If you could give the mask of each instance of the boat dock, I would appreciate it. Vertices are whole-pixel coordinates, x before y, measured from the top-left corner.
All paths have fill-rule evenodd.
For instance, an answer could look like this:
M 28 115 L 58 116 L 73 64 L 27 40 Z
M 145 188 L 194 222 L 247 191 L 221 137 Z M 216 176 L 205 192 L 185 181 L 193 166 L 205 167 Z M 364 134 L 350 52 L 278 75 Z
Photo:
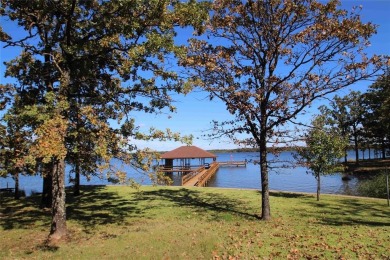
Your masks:
M 205 167 L 201 167 L 197 169 L 192 172 L 187 174 L 182 177 L 182 186 L 193 186 L 204 187 L 210 179 L 215 173 L 218 169 L 219 167 L 219 163 L 215 162 L 214 162 L 210 164 L 210 167 L 206 168 Z
M 163 166 L 159 167 L 159 171 L 167 173 L 177 172 L 179 174 L 183 174 L 181 182 L 181 186 L 193 186 L 204 187 L 211 178 L 216 172 L 220 166 L 225 167 L 246 167 L 247 161 L 228 161 L 226 162 L 212 162 L 214 163 L 198 166 L 185 167 L 179 166 L 173 166 L 169 167 Z
M 9 193 L 14 192 L 15 189 L 13 188 L 0 188 L 0 192 L 8 192 Z
M 241 167 L 246 167 L 247 162 L 246 160 L 244 161 L 233 161 L 219 162 L 219 165 L 222 166 L 234 167 L 234 166 L 238 167 L 243 166 Z
M 187 167 L 177 166 L 168 167 L 164 166 L 160 166 L 159 168 L 158 166 L 158 171 L 168 173 L 172 173 L 176 172 L 181 173 L 190 173 L 194 171 L 194 167 L 197 168 L 196 166 Z M 197 166 L 200 167 L 202 166 Z
M 6 188 L 0 188 L 0 192 L 9 192 L 10 193 L 15 191 L 15 188 L 8 187 L 8 181 L 7 184 Z
M 181 182 L 182 186 L 197 186 L 204 187 L 207 183 L 216 172 L 220 166 L 235 167 L 243 166 L 246 167 L 247 161 L 238 161 L 216 162 L 217 156 L 209 152 L 205 151 L 198 147 L 194 146 L 182 146 L 171 151 L 165 153 L 161 155 L 160 159 L 164 160 L 164 164 L 157 169 L 161 172 L 170 173 L 177 172 L 179 175 L 182 174 L 182 178 Z M 199 159 L 199 163 L 197 166 L 191 165 L 192 160 Z M 174 160 L 180 160 L 180 165 L 176 166 L 174 164 Z M 214 160 L 212 163 L 206 163 L 207 158 Z

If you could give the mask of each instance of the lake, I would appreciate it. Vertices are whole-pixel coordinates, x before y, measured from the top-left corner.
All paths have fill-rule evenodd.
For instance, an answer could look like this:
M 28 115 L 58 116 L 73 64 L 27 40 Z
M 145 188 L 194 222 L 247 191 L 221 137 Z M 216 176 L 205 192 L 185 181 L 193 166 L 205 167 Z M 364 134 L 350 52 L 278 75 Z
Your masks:
M 237 188 L 250 189 L 260 189 L 260 166 L 254 162 L 259 161 L 259 153 L 244 152 L 242 153 L 217 153 L 217 161 L 242 161 L 246 160 L 249 162 L 246 167 L 220 167 L 216 173 L 210 180 L 208 184 L 209 187 Z M 269 163 L 274 167 L 269 174 L 270 189 L 279 191 L 308 192 L 315 193 L 317 183 L 313 175 L 307 173 L 307 169 L 303 167 L 292 167 L 283 163 Z M 357 195 L 356 188 L 358 181 L 357 177 L 347 181 L 343 181 L 340 174 L 336 174 L 321 177 L 321 193 L 338 194 Z M 42 178 L 39 176 L 22 176 L 20 178 L 20 189 L 25 190 L 27 197 L 33 192 L 41 192 L 42 188 Z M 123 169 L 128 173 L 128 177 L 134 178 L 138 182 L 143 185 L 151 185 L 151 181 L 145 175 L 135 172 L 130 166 Z M 93 176 L 89 182 L 83 175 L 81 181 L 81 185 L 99 185 L 112 184 L 105 180 Z M 14 182 L 12 178 L 8 177 L 6 178 L 0 178 L 0 188 L 8 187 L 14 187 Z M 291 152 L 282 152 L 276 159 L 284 162 L 293 162 Z M 171 175 L 175 185 L 180 185 L 181 175 L 175 174 Z M 67 167 L 66 184 L 69 187 L 69 175 L 70 167 Z M 191 161 L 192 166 L 199 164 L 198 158 Z M 348 159 L 353 159 L 355 154 L 351 151 L 348 155 Z M 274 155 L 269 155 L 269 160 L 275 159 Z M 365 155 L 366 159 L 369 156 Z

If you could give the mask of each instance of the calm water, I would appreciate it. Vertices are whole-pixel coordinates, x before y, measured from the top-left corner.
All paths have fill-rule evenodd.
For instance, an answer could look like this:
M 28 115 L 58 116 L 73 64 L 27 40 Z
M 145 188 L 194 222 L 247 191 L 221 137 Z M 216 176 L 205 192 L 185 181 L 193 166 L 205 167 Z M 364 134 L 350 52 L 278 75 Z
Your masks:
M 209 182 L 208 187 L 243 188 L 260 189 L 260 174 L 259 165 L 252 162 L 259 160 L 259 153 L 224 153 L 222 154 L 217 154 L 217 161 L 231 161 L 229 160 L 239 161 L 248 160 L 249 162 L 246 167 L 221 167 Z M 277 159 L 285 163 L 272 163 L 269 165 L 278 166 L 284 166 L 273 169 L 269 174 L 270 188 L 272 190 L 303 192 L 316 192 L 316 180 L 311 174 L 307 174 L 307 169 L 302 167 L 292 167 L 285 162 L 290 162 L 293 160 L 290 152 L 284 152 L 279 155 Z M 355 178 L 349 181 L 342 181 L 340 173 L 335 175 L 325 176 L 321 177 L 321 192 L 332 194 L 344 194 L 357 195 L 355 190 L 358 180 Z M 42 189 L 42 178 L 39 176 L 20 176 L 20 188 L 25 190 L 27 196 L 34 192 L 40 192 Z M 125 168 L 129 177 L 133 178 L 138 182 L 144 185 L 150 185 L 151 183 L 147 176 L 137 173 L 129 167 Z M 81 180 L 81 185 L 93 185 L 110 184 L 107 180 L 103 180 L 93 176 L 89 182 L 84 176 Z M 7 178 L 0 178 L 0 187 L 3 188 L 7 186 L 14 187 L 14 182 L 12 178 Z M 176 174 L 171 175 L 175 185 L 180 185 L 180 176 Z M 70 167 L 67 167 L 66 185 L 69 185 L 69 175 Z M 193 166 L 199 164 L 199 160 L 195 159 L 191 163 Z M 351 152 L 348 158 L 353 158 L 354 154 Z M 268 159 L 273 160 L 274 156 L 270 155 Z M 175 161 L 174 164 L 180 164 Z
M 278 160 L 283 161 L 283 163 L 278 163 L 279 167 L 272 169 L 269 175 L 270 190 L 305 192 L 316 192 L 317 181 L 313 175 L 307 173 L 307 168 L 301 167 L 292 167 L 292 162 L 293 160 L 290 152 L 284 152 L 279 155 Z M 215 187 L 244 188 L 250 188 L 257 189 L 261 186 L 260 177 L 260 169 L 258 164 L 249 163 L 246 167 L 226 167 L 220 168 L 218 172 L 210 181 L 208 186 Z M 321 176 L 321 193 L 340 194 L 355 194 L 357 179 L 353 179 L 349 181 L 342 181 L 340 174 L 325 176 Z M 229 161 L 231 156 L 235 160 L 239 161 L 247 159 L 248 160 L 259 160 L 259 155 L 255 153 L 237 153 L 232 155 L 226 154 L 219 155 L 218 160 L 223 161 Z M 273 160 L 273 156 L 269 156 L 269 160 Z

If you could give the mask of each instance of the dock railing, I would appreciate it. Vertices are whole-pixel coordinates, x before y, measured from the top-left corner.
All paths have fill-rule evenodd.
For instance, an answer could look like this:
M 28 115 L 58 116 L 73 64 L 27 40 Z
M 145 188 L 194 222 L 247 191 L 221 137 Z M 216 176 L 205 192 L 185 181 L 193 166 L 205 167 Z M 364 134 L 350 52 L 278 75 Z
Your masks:
M 5 188 L 0 188 L 0 192 L 14 192 L 15 190 L 16 189 L 8 186 L 8 181 L 7 184 Z
M 13 188 L 0 188 L 0 192 L 14 192 L 15 189 Z
M 219 167 L 219 164 L 215 162 L 211 164 L 209 169 L 200 176 L 197 183 L 196 182 L 196 186 L 198 186 L 202 187 L 206 185 L 206 184 L 209 180 L 215 173 Z
M 203 171 L 206 168 L 203 166 L 187 174 L 182 177 L 182 186 L 187 182 Z
M 203 165 L 199 165 L 183 166 L 170 166 L 160 165 L 162 166 L 158 166 L 158 171 L 161 172 L 192 172 L 196 170 L 200 167 L 203 167 Z
M 237 167 L 242 166 L 246 167 L 247 162 L 246 160 L 244 161 L 233 161 L 219 162 L 219 165 L 222 166 L 235 166 Z

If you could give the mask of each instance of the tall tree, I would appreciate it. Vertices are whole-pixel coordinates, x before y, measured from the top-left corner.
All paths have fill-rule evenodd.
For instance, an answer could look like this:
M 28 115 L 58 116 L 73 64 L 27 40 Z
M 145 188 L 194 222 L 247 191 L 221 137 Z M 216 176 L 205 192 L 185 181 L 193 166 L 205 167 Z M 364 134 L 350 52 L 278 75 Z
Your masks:
M 320 201 L 321 179 L 321 175 L 333 174 L 337 172 L 343 171 L 343 167 L 340 165 L 339 160 L 344 154 L 344 150 L 348 143 L 348 140 L 340 134 L 339 128 L 331 127 L 327 127 L 326 115 L 322 115 L 316 117 L 312 122 L 312 127 L 308 132 L 304 139 L 307 146 L 298 149 L 297 158 L 299 163 L 300 163 L 309 169 L 315 177 L 317 181 L 317 201 Z
M 390 149 L 390 119 L 389 115 L 390 111 L 390 69 L 387 69 L 387 71 L 377 79 L 375 83 L 370 86 L 367 92 L 363 95 L 364 101 L 364 106 L 366 110 L 363 122 L 364 128 L 366 132 L 368 132 L 374 143 L 378 144 L 381 150 L 382 158 L 386 158 L 386 149 Z
M 362 139 L 362 124 L 363 118 L 365 111 L 363 104 L 363 97 L 360 91 L 352 91 L 343 97 L 340 97 L 336 95 L 330 103 L 330 107 L 322 106 L 320 110 L 331 117 L 331 123 L 340 129 L 342 137 L 350 138 L 353 143 L 355 152 L 355 161 L 357 165 L 359 162 L 359 153 L 360 139 Z M 344 159 L 345 163 L 347 162 L 347 151 L 348 147 L 346 147 Z
M 269 188 L 267 154 L 270 149 L 266 146 L 272 142 L 279 142 L 286 134 L 287 124 L 294 121 L 300 113 L 315 100 L 375 74 L 382 64 L 382 58 L 377 56 L 369 57 L 363 51 L 369 44 L 368 38 L 375 33 L 375 25 L 362 22 L 356 10 L 348 11 L 339 9 L 340 2 L 335 0 L 324 3 L 311 0 L 298 1 L 290 0 L 241 1 L 225 0 L 217 0 L 213 2 L 212 15 L 207 25 L 206 34 L 210 40 L 196 39 L 191 41 L 188 56 L 182 63 L 192 69 L 193 77 L 192 82 L 210 93 L 210 98 L 218 97 L 225 102 L 228 110 L 236 118 L 229 121 L 215 123 L 215 135 L 227 135 L 239 143 L 244 143 L 259 148 L 262 198 L 262 220 L 271 219 L 269 196 Z M 238 140 L 237 134 L 249 134 L 246 140 Z
M 7 75 L 17 78 L 20 84 L 19 92 L 22 97 L 24 114 L 30 118 L 25 124 L 33 124 L 36 138 L 34 145 L 30 151 L 31 161 L 41 160 L 50 167 L 49 174 L 52 180 L 52 221 L 50 239 L 60 239 L 66 234 L 65 193 L 64 186 L 65 160 L 79 168 L 87 172 L 96 167 L 102 172 L 111 172 L 110 158 L 117 157 L 137 167 L 144 167 L 144 159 L 147 153 L 137 152 L 136 146 L 129 144 L 129 139 L 146 138 L 173 138 L 178 137 L 169 131 L 165 133 L 153 130 L 148 134 L 140 134 L 131 115 L 138 112 L 155 113 L 165 108 L 171 111 L 175 109 L 171 104 L 170 91 L 181 91 L 182 82 L 176 73 L 166 68 L 168 63 L 174 56 L 183 53 L 183 48 L 174 44 L 175 26 L 185 26 L 192 23 L 199 31 L 206 14 L 203 10 L 203 3 L 199 4 L 195 1 L 186 2 L 158 0 L 146 1 L 141 0 L 87 1 L 68 0 L 64 1 L 13 1 L 2 1 L 1 13 L 26 31 L 26 35 L 16 38 L 3 37 L 6 47 L 20 47 L 23 51 L 19 57 L 7 63 Z M 113 178 L 123 179 L 124 173 L 116 170 Z M 117 121 L 117 128 L 110 124 L 111 120 Z
M 348 110 L 349 118 L 349 123 L 351 136 L 353 137 L 352 140 L 354 145 L 355 155 L 355 162 L 358 166 L 359 162 L 359 151 L 360 141 L 362 138 L 362 124 L 363 118 L 365 111 L 363 104 L 363 97 L 361 92 L 352 91 L 347 95 L 343 98 L 349 111 Z

